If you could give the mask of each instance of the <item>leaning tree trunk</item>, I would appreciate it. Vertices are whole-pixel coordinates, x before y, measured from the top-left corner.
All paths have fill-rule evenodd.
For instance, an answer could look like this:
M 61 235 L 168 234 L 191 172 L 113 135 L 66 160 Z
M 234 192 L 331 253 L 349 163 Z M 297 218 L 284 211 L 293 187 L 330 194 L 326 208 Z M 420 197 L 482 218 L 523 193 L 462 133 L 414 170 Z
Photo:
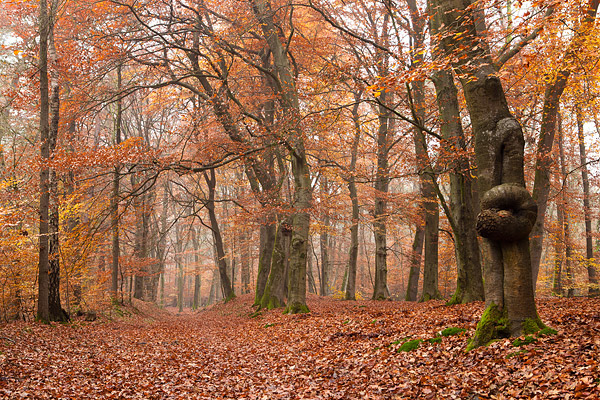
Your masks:
M 585 263 L 588 274 L 588 297 L 594 297 L 600 295 L 600 289 L 598 285 L 598 280 L 593 250 L 593 242 L 591 226 L 590 191 L 585 143 L 584 139 L 583 124 L 580 107 L 576 106 L 576 115 L 578 131 L 578 135 L 580 158 L 582 180 L 584 196 L 583 200 L 584 212 L 586 243 L 586 254 Z
M 477 231 L 483 238 L 484 250 L 488 255 L 484 269 L 484 280 L 487 306 L 469 348 L 486 344 L 497 337 L 514 336 L 537 331 L 544 326 L 536 312 L 528 236 L 535 222 L 538 208 L 525 188 L 524 169 L 524 139 L 520 123 L 510 114 L 502 85 L 493 66 L 487 45 L 477 34 L 470 0 L 431 0 L 433 10 L 443 25 L 441 46 L 446 56 L 452 58 L 463 88 L 475 138 L 475 151 L 478 169 L 478 181 L 481 197 L 481 210 L 477 223 Z

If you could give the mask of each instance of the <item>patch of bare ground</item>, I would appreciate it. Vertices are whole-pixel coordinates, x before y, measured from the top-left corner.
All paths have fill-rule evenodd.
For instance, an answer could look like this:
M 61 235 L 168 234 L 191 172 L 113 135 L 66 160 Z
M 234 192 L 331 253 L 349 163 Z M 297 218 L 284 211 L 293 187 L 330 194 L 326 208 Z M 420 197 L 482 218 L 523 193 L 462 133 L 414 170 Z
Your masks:
M 528 399 L 599 399 L 600 299 L 540 299 L 538 305 L 541 319 L 557 330 L 559 334 L 537 337 L 535 342 L 516 348 L 508 338 L 465 354 L 464 349 L 483 310 L 483 303 L 447 307 L 440 301 L 417 304 L 404 302 L 340 301 L 309 296 L 310 314 L 284 316 L 280 310 L 263 311 L 253 316 L 252 295 L 247 295 L 202 311 L 185 315 L 161 314 L 150 323 L 126 319 L 97 323 L 78 322 L 73 324 L 48 326 L 34 323 L 13 323 L 0 327 L 0 397 L 39 399 L 51 398 L 72 399 L 94 398 L 137 399 Z M 447 327 L 465 328 L 465 333 L 442 338 L 440 343 L 421 342 L 419 347 L 409 352 L 399 352 L 400 345 L 410 339 L 431 339 Z

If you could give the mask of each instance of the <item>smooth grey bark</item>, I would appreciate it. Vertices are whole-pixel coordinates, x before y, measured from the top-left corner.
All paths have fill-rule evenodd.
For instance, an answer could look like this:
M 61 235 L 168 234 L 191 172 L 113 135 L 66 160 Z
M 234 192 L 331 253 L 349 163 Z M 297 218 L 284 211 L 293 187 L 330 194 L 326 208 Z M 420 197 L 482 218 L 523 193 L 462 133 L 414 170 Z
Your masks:
M 559 160 L 560 174 L 563 185 L 563 191 L 561 189 L 559 201 L 556 202 L 557 212 L 558 228 L 559 232 L 555 236 L 555 243 L 554 245 L 555 255 L 553 277 L 553 294 L 557 296 L 562 296 L 563 292 L 563 258 L 569 245 L 567 241 L 568 237 L 569 223 L 564 209 L 567 201 L 567 174 L 565 162 L 563 143 L 562 122 L 560 111 L 558 112 L 558 138 Z M 565 265 L 571 261 L 565 259 Z
M 598 285 L 598 278 L 595 263 L 591 223 L 592 225 L 590 202 L 590 186 L 588 174 L 587 159 L 583 123 L 580 106 L 576 106 L 575 112 L 577 125 L 581 171 L 582 176 L 584 217 L 586 245 L 586 252 L 585 263 L 588 276 L 588 297 L 595 297 L 600 295 L 600 289 Z
M 455 252 L 457 263 L 457 285 L 456 290 L 449 304 L 457 304 L 484 300 L 484 292 L 479 245 L 475 228 L 475 217 L 470 170 L 470 163 L 466 154 L 467 148 L 461 121 L 456 87 L 453 81 L 452 73 L 446 70 L 436 72 L 433 76 L 438 107 L 440 114 L 440 130 L 448 148 L 457 150 L 457 159 L 452 162 L 452 171 L 450 177 L 450 205 L 453 223 L 451 225 L 455 239 Z
M 241 253 L 240 257 L 241 271 L 241 293 L 244 294 L 250 293 L 250 272 L 251 264 L 250 253 L 251 255 L 250 246 L 250 239 L 251 234 L 248 232 L 243 232 L 240 236 Z
M 538 209 L 525 188 L 524 169 L 524 138 L 520 124 L 510 113 L 501 82 L 493 65 L 487 44 L 478 34 L 475 25 L 475 17 L 469 0 L 431 0 L 431 12 L 441 19 L 441 47 L 446 56 L 452 57 L 454 67 L 461 81 L 475 139 L 475 149 L 478 171 L 478 183 L 481 196 L 481 211 L 478 217 L 478 233 L 484 237 L 483 243 L 488 256 L 484 268 L 484 278 L 487 309 L 468 348 L 486 344 L 497 337 L 506 335 L 515 336 L 536 331 L 544 327 L 536 311 L 528 237 Z
M 38 248 L 39 252 L 38 269 L 38 301 L 37 320 L 44 322 L 50 322 L 49 307 L 49 281 L 48 272 L 49 268 L 48 253 L 49 213 L 49 160 L 50 156 L 49 145 L 49 92 L 48 69 L 48 44 L 50 21 L 46 0 L 40 0 L 39 9 L 39 60 L 38 65 L 40 76 L 40 152 L 41 159 L 40 178 L 39 227 L 39 241 Z
M 273 251 L 275 243 L 277 231 L 277 226 L 276 222 L 271 220 L 271 215 L 267 217 L 267 222 L 260 226 L 260 234 L 259 261 L 254 305 L 260 305 L 269 277 L 271 270 Z

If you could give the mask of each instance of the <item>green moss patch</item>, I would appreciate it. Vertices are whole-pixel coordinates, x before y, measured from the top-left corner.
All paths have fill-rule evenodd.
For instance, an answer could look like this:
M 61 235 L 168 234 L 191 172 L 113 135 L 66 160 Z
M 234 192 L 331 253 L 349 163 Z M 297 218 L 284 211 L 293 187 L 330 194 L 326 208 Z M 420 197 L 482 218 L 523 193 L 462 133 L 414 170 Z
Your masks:
M 553 329 L 549 327 L 546 327 L 542 329 L 537 333 L 539 337 L 540 336 L 548 336 L 555 335 L 558 333 L 557 330 Z
M 457 327 L 450 327 L 445 329 L 440 332 L 440 335 L 446 337 L 451 336 L 458 335 L 464 332 L 466 332 L 466 329 Z
M 422 340 L 420 339 L 413 339 L 415 340 L 410 340 L 403 343 L 397 350 L 397 352 L 409 352 L 414 350 L 419 347 Z
M 512 344 L 514 347 L 518 347 L 534 343 L 538 340 L 529 334 L 522 339 L 518 338 L 513 341 Z
M 435 337 L 433 338 L 427 339 L 427 343 L 428 342 L 432 344 L 440 343 L 442 342 L 442 338 L 440 337 Z

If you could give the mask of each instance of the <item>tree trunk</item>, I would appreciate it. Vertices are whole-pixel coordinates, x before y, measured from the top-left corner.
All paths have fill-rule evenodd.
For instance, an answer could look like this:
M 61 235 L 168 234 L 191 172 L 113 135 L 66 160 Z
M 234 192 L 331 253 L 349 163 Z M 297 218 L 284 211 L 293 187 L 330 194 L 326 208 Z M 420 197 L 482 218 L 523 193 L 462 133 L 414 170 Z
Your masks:
M 285 236 L 290 234 L 290 227 L 284 222 L 279 225 L 276 233 L 276 237 L 273 248 L 271 270 L 260 303 L 260 308 L 264 308 L 271 309 L 285 306 L 285 293 L 284 289 L 285 275 L 285 262 L 286 258 L 285 249 Z
M 375 191 L 375 200 L 373 218 L 373 226 L 375 246 L 375 276 L 372 300 L 382 300 L 388 298 L 387 277 L 387 230 L 386 226 L 387 218 L 387 197 L 389 186 L 389 167 L 388 163 L 389 143 L 389 136 L 391 129 L 391 123 L 390 112 L 384 105 L 389 94 L 383 93 L 378 97 L 381 104 L 378 108 L 378 120 L 379 124 L 377 136 L 377 167 L 374 187 Z
M 320 296 L 326 296 L 330 294 L 329 285 L 330 260 L 329 253 L 329 238 L 328 231 L 330 222 L 329 217 L 325 210 L 325 217 L 324 215 L 322 230 L 319 237 L 320 241 L 321 274 L 320 291 Z M 327 192 L 327 180 L 324 176 L 321 181 L 322 185 L 321 192 L 325 196 Z
M 451 225 L 455 239 L 455 251 L 457 263 L 457 285 L 456 290 L 449 304 L 458 304 L 484 300 L 484 292 L 479 247 L 475 225 L 474 203 L 472 193 L 472 183 L 465 139 L 462 127 L 456 89 L 451 72 L 446 69 L 435 73 L 432 79 L 435 85 L 437 102 L 440 115 L 440 129 L 442 136 L 447 143 L 445 147 L 459 152 L 457 159 L 452 161 L 453 167 L 450 178 L 450 199 L 453 223 Z M 432 29 L 437 30 L 434 19 L 432 19 Z
M 228 269 L 223 241 L 215 210 L 215 202 L 216 180 L 215 169 L 210 169 L 210 175 L 206 172 L 203 174 L 209 190 L 209 198 L 206 200 L 205 205 L 209 215 L 210 225 L 214 241 L 221 284 L 226 303 L 236 297 L 232 289 L 231 281 L 228 275 Z
M 39 48 L 40 94 L 40 149 L 41 161 L 40 178 L 39 227 L 38 302 L 37 319 L 43 322 L 50 322 L 49 305 L 49 278 L 48 274 L 49 268 L 48 252 L 49 216 L 49 159 L 50 155 L 49 148 L 49 93 L 48 70 L 48 42 L 50 22 L 46 0 L 40 0 L 39 11 L 39 27 L 40 31 Z
M 524 139 L 520 124 L 510 113 L 502 85 L 493 67 L 487 44 L 478 36 L 473 13 L 468 0 L 432 0 L 432 10 L 443 25 L 441 46 L 446 55 L 453 58 L 455 68 L 460 78 L 471 119 L 475 142 L 479 190 L 482 195 L 480 212 L 477 223 L 478 233 L 483 237 L 488 256 L 484 269 L 486 300 L 487 306 L 469 348 L 486 344 L 495 338 L 508 335 L 513 336 L 535 332 L 544 327 L 536 312 L 528 236 L 535 222 L 538 208 L 525 188 L 524 169 Z
M 410 267 L 405 300 L 408 301 L 417 301 L 419 281 L 423 247 L 425 234 L 425 231 L 422 225 L 418 223 L 415 229 L 415 234 L 410 255 Z
M 277 224 L 270 214 L 266 219 L 265 223 L 260 226 L 260 238 L 259 261 L 254 305 L 260 305 L 267 284 L 271 269 L 272 259 L 277 232 Z
M 250 256 L 250 239 L 251 233 L 244 231 L 239 236 L 241 249 L 240 253 L 241 285 L 241 294 L 245 294 L 250 293 L 250 267 L 251 263 Z
M 360 212 L 358 200 L 358 194 L 355 173 L 358 155 L 358 146 L 360 141 L 361 131 L 361 126 L 360 117 L 358 113 L 358 108 L 360 104 L 361 92 L 355 95 L 355 104 L 352 109 L 352 116 L 355 134 L 351 147 L 351 161 L 348 170 L 348 178 L 347 176 L 349 195 L 351 200 L 352 208 L 350 234 L 350 246 L 349 244 L 347 271 L 348 275 L 345 296 L 345 300 L 356 300 L 356 281 L 358 257 L 359 245 L 358 239 L 359 231 L 359 224 Z
M 585 263 L 588 274 L 588 297 L 594 297 L 600 295 L 600 291 L 595 263 L 593 248 L 593 242 L 591 225 L 590 192 L 590 187 L 588 174 L 587 159 L 582 117 L 580 107 L 576 105 L 576 115 L 578 131 L 578 135 L 583 191 L 584 196 L 583 200 L 586 242 L 586 254 Z
M 69 316 L 65 310 L 61 307 L 60 292 L 60 250 L 59 215 L 58 177 L 55 169 L 50 167 L 49 180 L 49 223 L 48 256 L 49 298 L 48 303 L 50 320 L 55 321 L 65 321 L 69 320 Z M 54 33 L 54 22 L 50 24 L 49 37 L 49 60 L 52 66 L 50 74 L 52 79 L 51 88 L 51 95 L 49 109 L 51 116 L 50 126 L 48 138 L 49 144 L 49 156 L 53 157 L 57 144 L 60 115 L 60 89 L 58 77 L 58 58 L 56 53 Z M 51 9 L 51 15 L 53 19 L 56 14 L 57 3 L 53 2 Z
M 120 168 L 117 164 L 114 168 L 112 187 L 112 192 L 110 202 L 112 234 L 112 258 L 111 281 L 111 289 L 113 301 L 117 301 L 118 297 L 118 286 L 119 264 L 120 251 L 119 228 L 119 213 L 120 179 Z M 115 122 L 115 146 L 119 146 L 121 142 L 122 105 L 121 97 L 119 96 L 117 100 L 117 108 Z M 117 68 L 117 91 L 120 92 L 122 83 L 121 64 Z
M 199 246 L 198 233 L 195 228 L 192 227 L 191 230 L 193 247 L 194 251 L 194 288 L 192 305 L 192 309 L 195 310 L 200 307 L 201 295 L 201 273 L 200 269 Z

